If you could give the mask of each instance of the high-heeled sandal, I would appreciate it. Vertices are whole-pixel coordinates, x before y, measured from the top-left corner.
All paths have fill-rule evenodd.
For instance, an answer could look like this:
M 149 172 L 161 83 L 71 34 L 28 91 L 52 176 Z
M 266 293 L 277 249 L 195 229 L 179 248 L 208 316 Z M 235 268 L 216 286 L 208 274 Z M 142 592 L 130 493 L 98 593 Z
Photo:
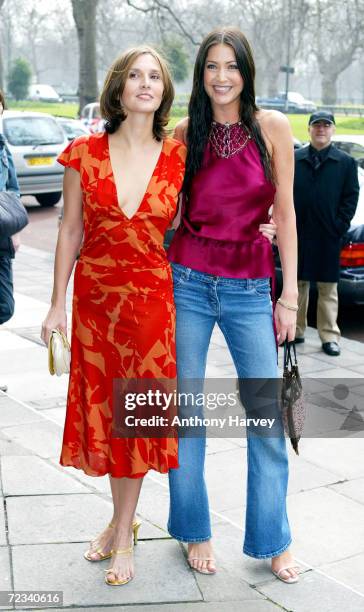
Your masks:
M 202 558 L 200 557 L 188 557 L 187 560 L 191 568 L 192 569 L 202 574 L 212 575 L 216 573 L 216 569 L 210 572 L 207 568 L 206 570 L 201 569 L 201 570 L 196 568 L 192 565 L 192 561 L 211 561 L 215 563 L 215 558 L 211 557 Z
M 120 580 L 114 579 L 115 580 L 110 580 L 106 574 L 111 573 L 115 574 L 115 571 L 111 568 L 108 569 L 104 570 L 106 573 L 105 580 L 106 584 L 107 584 L 111 586 L 115 586 L 124 585 L 130 582 L 133 578 L 132 576 L 124 580 Z M 126 549 L 113 550 L 111 551 L 111 555 L 123 555 L 132 554 L 133 552 L 133 548 L 132 546 Z
M 107 553 L 104 553 L 103 549 L 99 548 L 95 550 L 88 549 L 90 550 L 84 552 L 84 558 L 91 562 L 96 562 L 111 558 L 111 551 Z M 138 539 L 138 532 L 141 525 L 141 521 L 135 520 L 132 525 L 133 537 L 133 541 L 134 545 L 137 545 Z M 108 523 L 110 524 L 106 527 L 111 529 L 115 527 L 114 523 Z M 93 558 L 88 555 L 92 554 L 96 554 L 95 553 L 99 555 L 99 558 Z

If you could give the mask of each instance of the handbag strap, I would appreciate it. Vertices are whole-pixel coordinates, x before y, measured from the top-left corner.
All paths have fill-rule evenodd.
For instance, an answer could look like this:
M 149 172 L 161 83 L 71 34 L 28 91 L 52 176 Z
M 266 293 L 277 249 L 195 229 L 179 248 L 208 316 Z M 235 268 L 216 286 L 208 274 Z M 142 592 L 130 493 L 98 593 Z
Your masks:
M 296 350 L 295 341 L 290 341 L 290 343 L 287 339 L 284 343 L 284 370 L 288 370 L 289 365 L 292 369 L 293 366 L 297 366 L 297 357 Z

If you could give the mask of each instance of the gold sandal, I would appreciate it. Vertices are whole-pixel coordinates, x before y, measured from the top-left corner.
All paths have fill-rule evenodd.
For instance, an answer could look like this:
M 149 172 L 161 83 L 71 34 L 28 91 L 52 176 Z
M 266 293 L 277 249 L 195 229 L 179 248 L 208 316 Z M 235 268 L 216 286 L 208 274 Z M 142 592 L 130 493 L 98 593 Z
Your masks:
M 85 559 L 91 562 L 96 562 L 111 558 L 112 550 L 108 553 L 104 553 L 102 548 L 97 548 L 99 549 L 85 551 L 84 556 Z M 137 545 L 138 539 L 138 532 L 141 525 L 140 521 L 137 520 L 132 524 L 133 538 L 134 545 Z M 90 553 L 93 554 L 97 553 L 100 556 L 97 559 L 90 557 Z M 106 527 L 111 529 L 116 526 L 112 523 L 108 523 L 110 524 Z
M 106 573 L 105 580 L 106 584 L 110 585 L 111 586 L 115 586 L 124 585 L 130 582 L 133 578 L 132 576 L 124 580 L 110 580 L 106 574 L 111 573 L 115 574 L 114 570 L 111 568 L 104 570 Z M 132 554 L 133 552 L 133 548 L 132 546 L 126 549 L 112 550 L 110 556 L 114 554 L 115 555 L 123 555 Z

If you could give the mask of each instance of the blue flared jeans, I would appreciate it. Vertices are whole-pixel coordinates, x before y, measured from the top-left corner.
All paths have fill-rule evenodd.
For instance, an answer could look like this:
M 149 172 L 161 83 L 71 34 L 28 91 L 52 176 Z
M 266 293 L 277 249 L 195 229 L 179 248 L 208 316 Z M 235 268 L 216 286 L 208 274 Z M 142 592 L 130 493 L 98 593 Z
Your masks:
M 196 271 L 178 264 L 172 264 L 177 317 L 176 328 L 177 367 L 178 379 L 204 379 L 208 349 L 215 322 L 219 325 L 229 348 L 239 379 L 277 379 L 278 375 L 276 345 L 273 326 L 269 279 L 234 279 L 214 276 Z M 283 427 L 280 431 L 271 436 L 260 436 L 247 432 L 247 458 L 248 466 L 246 519 L 243 552 L 257 558 L 266 558 L 280 555 L 292 543 L 286 508 L 286 501 L 288 478 L 288 462 Z M 179 437 L 179 468 L 169 470 L 170 498 L 170 509 L 168 530 L 172 537 L 185 542 L 201 542 L 211 539 L 211 530 L 208 497 L 204 475 L 206 439 L 204 435 L 197 437 Z M 229 486 L 228 465 L 225 485 Z

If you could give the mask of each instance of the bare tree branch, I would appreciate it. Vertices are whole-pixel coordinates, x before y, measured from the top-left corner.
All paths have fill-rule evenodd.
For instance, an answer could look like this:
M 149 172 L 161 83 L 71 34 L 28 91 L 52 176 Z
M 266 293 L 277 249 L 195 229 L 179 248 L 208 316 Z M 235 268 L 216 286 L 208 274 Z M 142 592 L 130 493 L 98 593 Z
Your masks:
M 133 8 L 144 13 L 156 13 L 157 19 L 160 20 L 160 17 L 159 13 L 163 11 L 169 15 L 175 23 L 183 35 L 195 46 L 199 46 L 201 41 L 197 41 L 190 33 L 187 28 L 183 23 L 181 19 L 177 16 L 176 12 L 172 9 L 170 5 L 160 1 L 161 0 L 153 0 L 150 6 L 144 8 L 136 5 L 132 0 L 126 0 L 128 5 Z

